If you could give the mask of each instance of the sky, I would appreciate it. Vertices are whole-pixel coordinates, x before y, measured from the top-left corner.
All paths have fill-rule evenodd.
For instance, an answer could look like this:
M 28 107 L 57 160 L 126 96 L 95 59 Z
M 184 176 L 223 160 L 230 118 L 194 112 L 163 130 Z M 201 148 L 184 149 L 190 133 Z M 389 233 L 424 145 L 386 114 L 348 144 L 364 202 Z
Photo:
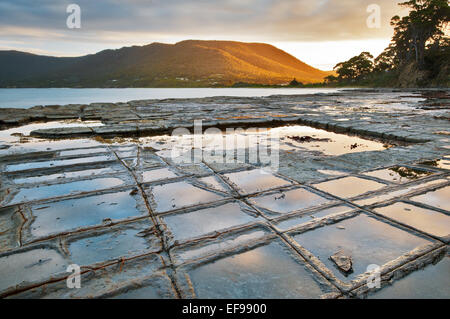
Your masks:
M 337 63 L 348 59 L 364 51 L 370 51 L 375 57 L 389 44 L 393 31 L 389 23 L 393 15 L 406 15 L 407 11 L 396 4 L 403 1 L 387 0 L 188 0 L 38 0 L 0 0 L 0 50 L 17 50 L 46 55 L 63 56 L 77 56 L 95 53 L 102 50 L 120 48 L 124 46 L 143 45 L 154 42 L 173 43 L 188 39 L 213 40 L 227 40 L 270 43 L 315 67 L 325 70 L 331 70 Z M 81 28 L 69 29 L 66 22 L 70 14 L 66 11 L 69 4 L 77 4 L 81 10 Z

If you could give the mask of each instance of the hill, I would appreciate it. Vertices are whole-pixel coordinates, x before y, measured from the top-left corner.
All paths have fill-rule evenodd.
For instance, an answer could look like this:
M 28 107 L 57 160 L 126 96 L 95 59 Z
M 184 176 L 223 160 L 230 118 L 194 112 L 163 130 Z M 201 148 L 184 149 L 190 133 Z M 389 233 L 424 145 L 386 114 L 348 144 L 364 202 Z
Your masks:
M 207 41 L 190 40 L 172 44 L 153 43 L 143 46 L 126 47 L 115 50 L 105 50 L 95 54 L 78 57 L 67 58 L 43 56 L 17 51 L 0 51 L 0 87 L 180 87 L 227 86 L 237 82 L 268 84 L 281 84 L 289 82 L 294 78 L 303 83 L 313 83 L 322 82 L 324 78 L 332 73 L 319 70 L 308 65 L 274 46 L 262 43 L 246 43 L 230 41 Z

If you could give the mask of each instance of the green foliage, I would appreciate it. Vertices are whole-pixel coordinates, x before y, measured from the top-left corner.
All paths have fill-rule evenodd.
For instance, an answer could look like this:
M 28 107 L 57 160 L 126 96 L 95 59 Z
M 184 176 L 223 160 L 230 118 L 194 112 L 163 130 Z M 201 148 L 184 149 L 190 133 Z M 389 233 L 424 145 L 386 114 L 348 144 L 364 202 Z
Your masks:
M 302 87 L 305 85 L 301 82 L 299 82 L 294 78 L 289 84 L 289 86 L 294 87 Z
M 444 30 L 448 24 L 450 13 L 450 8 L 447 0 L 411 0 L 406 2 L 400 3 L 400 5 L 411 10 L 408 16 L 401 18 L 396 16 L 391 19 L 391 24 L 394 28 L 394 32 L 393 43 L 391 52 L 396 57 L 399 64 L 411 62 L 412 59 L 416 62 L 420 69 L 425 69 L 426 49 L 427 43 L 439 42 L 445 35 Z
M 339 78 L 333 75 L 328 75 L 330 76 L 325 77 L 325 83 L 328 84 L 337 84 L 339 82 Z
M 367 75 L 373 70 L 373 61 L 372 63 L 373 56 L 368 52 L 362 52 L 359 56 L 355 56 L 347 61 L 339 63 L 335 66 L 334 70 L 337 72 L 339 80 L 343 80 L 352 81 L 362 79 Z
M 394 30 L 394 34 L 390 44 L 381 54 L 372 61 L 372 56 L 366 52 L 349 60 L 336 65 L 337 78 L 332 76 L 326 78 L 324 83 L 337 85 L 348 84 L 374 86 L 403 86 L 402 80 L 413 74 L 413 70 L 417 71 L 417 81 L 413 85 L 428 86 L 448 86 L 450 82 L 449 74 L 450 52 L 450 40 L 445 31 L 448 25 L 450 13 L 450 8 L 447 0 L 412 0 L 398 4 L 411 10 L 406 17 L 395 16 L 390 20 Z
M 438 42 L 434 42 L 433 44 L 428 46 L 424 59 L 424 65 L 428 72 L 428 78 L 432 85 L 437 86 L 450 86 L 450 40 L 448 37 L 442 39 Z
M 394 50 L 392 45 L 391 45 L 383 51 L 374 61 L 374 67 L 373 71 L 376 72 L 386 72 L 394 69 L 398 63 L 396 56 L 393 52 L 393 50 Z

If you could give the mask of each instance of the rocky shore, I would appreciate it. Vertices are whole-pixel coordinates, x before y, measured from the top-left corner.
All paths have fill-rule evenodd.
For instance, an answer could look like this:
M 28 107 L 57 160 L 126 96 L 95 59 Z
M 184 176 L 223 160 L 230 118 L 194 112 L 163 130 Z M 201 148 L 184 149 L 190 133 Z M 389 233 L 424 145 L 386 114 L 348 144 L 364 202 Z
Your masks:
M 6 298 L 89 298 L 93 297 L 190 298 L 366 298 L 401 298 L 405 297 L 448 298 L 450 291 L 448 287 L 450 227 L 450 90 L 381 90 L 349 90 L 334 94 L 275 96 L 256 98 L 226 97 L 130 101 L 126 103 L 53 106 L 38 106 L 28 109 L 0 109 L 0 285 L 0 296 Z M 194 121 L 202 120 L 202 128 L 276 128 L 279 137 L 277 170 L 264 170 L 263 163 L 247 161 L 216 162 L 206 159 L 192 163 L 178 163 L 172 152 L 181 139 L 170 135 L 176 128 L 186 128 L 194 132 Z M 74 264 L 81 266 L 81 289 L 71 289 L 67 286 L 68 266 Z M 257 133 L 258 142 L 271 140 L 267 133 Z M 252 152 L 253 145 L 246 145 L 245 154 Z M 245 131 L 233 134 L 248 136 L 254 133 Z

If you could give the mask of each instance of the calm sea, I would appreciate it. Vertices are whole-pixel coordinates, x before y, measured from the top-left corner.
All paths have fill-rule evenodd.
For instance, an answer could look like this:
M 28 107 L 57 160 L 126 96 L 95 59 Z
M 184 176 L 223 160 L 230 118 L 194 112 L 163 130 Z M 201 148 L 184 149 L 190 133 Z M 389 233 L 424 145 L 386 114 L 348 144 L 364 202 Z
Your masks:
M 38 105 L 46 105 L 85 104 L 97 102 L 125 102 L 133 100 L 152 99 L 181 98 L 196 98 L 220 96 L 255 97 L 261 96 L 303 94 L 332 93 L 339 91 L 338 89 L 317 88 L 301 88 L 297 89 L 293 88 L 232 88 L 128 88 L 118 89 L 114 88 L 102 89 L 87 89 L 53 88 L 31 89 L 0 89 L 0 108 L 29 108 Z

